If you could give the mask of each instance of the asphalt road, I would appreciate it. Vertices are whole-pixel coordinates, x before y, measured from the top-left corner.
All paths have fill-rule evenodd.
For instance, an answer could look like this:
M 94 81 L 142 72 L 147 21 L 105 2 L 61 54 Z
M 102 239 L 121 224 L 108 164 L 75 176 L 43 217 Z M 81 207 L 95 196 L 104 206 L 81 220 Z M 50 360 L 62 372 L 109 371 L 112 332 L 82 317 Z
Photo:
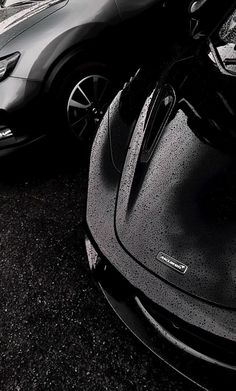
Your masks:
M 138 342 L 115 316 L 91 278 L 88 268 L 83 240 L 83 221 L 85 210 L 88 159 L 82 158 L 77 155 L 65 154 L 44 142 L 35 148 L 0 161 L 0 333 L 0 391 L 27 391 L 68 390 L 97 391 L 104 390 L 135 391 L 184 391 L 197 390 L 193 386 L 160 362 Z

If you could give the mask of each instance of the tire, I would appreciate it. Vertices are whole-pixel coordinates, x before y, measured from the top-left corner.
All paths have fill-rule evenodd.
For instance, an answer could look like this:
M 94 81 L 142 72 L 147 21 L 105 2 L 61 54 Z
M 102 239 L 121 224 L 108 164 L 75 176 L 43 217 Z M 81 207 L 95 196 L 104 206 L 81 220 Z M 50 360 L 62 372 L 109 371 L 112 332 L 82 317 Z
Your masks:
M 77 143 L 90 144 L 95 134 L 97 128 L 107 108 L 121 84 L 117 75 L 112 66 L 99 61 L 94 62 L 88 61 L 78 65 L 71 65 L 64 70 L 56 79 L 50 93 L 50 102 L 53 102 L 53 114 L 52 118 L 56 119 L 53 125 L 58 136 L 58 128 L 60 131 L 60 135 L 68 140 Z

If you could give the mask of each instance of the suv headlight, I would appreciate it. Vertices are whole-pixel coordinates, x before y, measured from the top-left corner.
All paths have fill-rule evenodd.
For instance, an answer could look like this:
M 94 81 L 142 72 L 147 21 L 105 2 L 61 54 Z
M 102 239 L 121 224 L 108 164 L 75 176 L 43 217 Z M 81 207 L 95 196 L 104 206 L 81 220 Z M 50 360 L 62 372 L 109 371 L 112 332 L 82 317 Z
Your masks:
M 12 54 L 4 57 L 2 58 L 0 58 L 0 81 L 1 81 L 7 77 L 8 77 L 15 67 L 17 63 L 20 56 L 20 52 L 16 52 Z

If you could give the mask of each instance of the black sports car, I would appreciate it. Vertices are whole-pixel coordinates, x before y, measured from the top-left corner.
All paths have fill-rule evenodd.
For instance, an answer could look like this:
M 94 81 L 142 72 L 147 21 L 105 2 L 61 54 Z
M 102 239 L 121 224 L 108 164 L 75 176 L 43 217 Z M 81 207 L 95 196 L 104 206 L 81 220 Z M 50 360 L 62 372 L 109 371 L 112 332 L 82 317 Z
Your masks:
M 119 0 L 0 0 L 0 147 L 1 153 L 34 140 L 46 133 L 54 131 L 54 136 L 58 137 L 60 131 L 64 132 L 64 136 L 69 135 L 76 140 L 87 139 L 100 120 L 105 110 L 117 91 L 119 85 L 139 63 L 140 55 L 139 45 L 143 45 L 142 53 L 154 41 L 158 14 L 163 5 L 163 0 L 139 0 L 135 1 Z
M 159 77 L 153 80 L 155 73 L 151 67 L 140 70 L 114 99 L 101 124 L 93 144 L 90 165 L 87 207 L 87 228 L 86 247 L 90 267 L 112 307 L 135 335 L 160 358 L 205 390 L 235 390 L 236 358 L 236 243 L 235 234 L 236 212 L 236 162 L 235 158 L 236 112 L 235 96 L 236 74 L 236 2 L 228 0 L 217 3 L 211 0 L 192 1 L 188 9 L 188 22 L 190 33 L 184 44 L 167 59 L 163 68 L 159 67 Z

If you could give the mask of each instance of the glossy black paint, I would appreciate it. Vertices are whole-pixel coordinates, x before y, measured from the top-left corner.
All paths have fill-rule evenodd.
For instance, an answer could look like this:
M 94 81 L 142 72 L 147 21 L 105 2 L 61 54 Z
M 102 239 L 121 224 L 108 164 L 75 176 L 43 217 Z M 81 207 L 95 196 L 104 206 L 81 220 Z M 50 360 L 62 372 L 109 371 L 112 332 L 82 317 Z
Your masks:
M 104 118 L 93 145 L 91 157 L 87 207 L 87 222 L 92 244 L 98 255 L 91 267 L 100 270 L 103 264 L 104 273 L 99 272 L 97 278 L 115 310 L 132 331 L 157 355 L 205 389 L 220 390 L 223 386 L 219 378 L 228 381 L 228 390 L 233 389 L 236 370 L 235 263 L 236 245 L 234 232 L 236 211 L 235 174 L 236 170 L 235 149 L 235 77 L 217 65 L 210 53 L 209 42 L 213 42 L 219 50 L 229 51 L 228 42 L 217 39 L 215 25 L 222 26 L 218 19 L 209 31 L 207 26 L 202 35 L 197 37 L 193 34 L 186 47 L 162 68 L 159 79 L 151 81 L 148 69 L 142 73 L 138 80 L 139 87 L 131 82 L 114 100 Z M 180 273 L 158 259 L 161 252 L 187 266 L 185 273 Z M 121 275 L 129 285 L 129 291 L 122 295 L 124 282 L 109 284 L 108 268 Z M 175 359 L 175 353 L 169 356 L 165 349 L 161 349 L 163 338 L 168 341 L 167 352 L 172 343 L 179 351 L 186 351 L 188 356 Z M 140 336 L 142 322 L 134 312 L 145 317 L 151 330 Z M 235 9 L 236 5 L 233 1 L 225 5 L 224 12 L 228 16 L 228 7 Z M 141 299 L 142 306 L 137 307 L 134 303 L 135 298 Z M 151 336 L 156 331 L 157 338 L 154 343 Z M 132 92 L 133 87 L 139 94 Z M 150 88 L 141 88 L 149 84 Z
M 117 74 L 117 80 L 124 80 L 141 62 L 141 53 L 139 46 L 146 42 L 147 49 L 154 43 L 156 27 L 152 22 L 162 6 L 163 1 L 146 1 L 140 0 L 134 3 L 121 0 L 49 0 L 39 1 L 33 0 L 14 4 L 4 8 L 0 8 L 0 59 L 14 52 L 20 52 L 20 59 L 10 76 L 0 83 L 0 126 L 10 126 L 15 136 L 25 136 L 30 139 L 49 131 L 46 120 L 42 115 L 52 103 L 49 94 L 51 87 L 60 80 L 64 72 L 70 72 L 76 64 L 98 59 L 102 62 L 110 65 Z

